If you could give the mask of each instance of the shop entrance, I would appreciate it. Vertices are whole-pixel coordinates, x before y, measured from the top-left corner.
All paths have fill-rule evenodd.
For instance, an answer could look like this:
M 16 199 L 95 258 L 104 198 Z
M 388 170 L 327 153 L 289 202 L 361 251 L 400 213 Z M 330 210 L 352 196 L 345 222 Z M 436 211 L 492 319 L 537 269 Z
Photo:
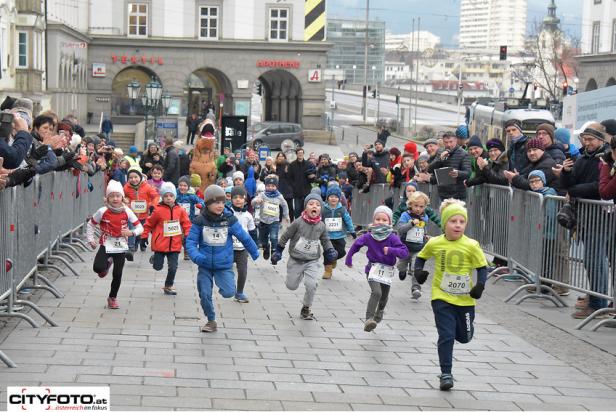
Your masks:
M 265 121 L 276 121 L 297 123 L 301 124 L 302 114 L 302 91 L 300 82 L 294 75 L 287 71 L 283 70 L 272 70 L 262 74 L 258 79 L 262 85 L 262 91 L 263 117 Z
M 232 112 L 232 85 L 228 78 L 221 72 L 215 69 L 207 68 L 203 68 L 195 71 L 190 74 L 187 80 L 184 92 L 187 97 L 185 109 L 187 116 L 191 116 L 194 112 L 199 117 L 205 117 L 210 111 L 218 118 L 222 102 L 223 114 Z

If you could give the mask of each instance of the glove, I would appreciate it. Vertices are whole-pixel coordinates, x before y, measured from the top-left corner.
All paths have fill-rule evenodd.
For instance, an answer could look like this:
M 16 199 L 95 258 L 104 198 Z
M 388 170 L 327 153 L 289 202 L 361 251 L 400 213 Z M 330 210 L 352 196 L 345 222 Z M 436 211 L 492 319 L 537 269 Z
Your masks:
M 352 234 L 351 232 L 351 236 L 353 239 L 357 239 L 357 235 L 354 231 Z
M 483 283 L 477 283 L 471 290 L 469 294 L 472 298 L 477 299 L 481 298 L 483 292 L 485 287 Z
M 404 281 L 407 275 L 407 272 L 405 271 L 399 271 L 399 279 L 402 281 Z
M 325 260 L 329 262 L 333 262 L 337 259 L 338 255 L 337 251 L 333 248 L 327 249 L 324 253 Z
M 414 276 L 418 283 L 421 284 L 425 283 L 429 274 L 429 272 L 421 269 L 415 269 L 414 272 Z
M 282 246 L 278 245 L 275 250 L 275 251 L 271 256 L 270 260 L 271 260 L 272 265 L 276 265 L 281 259 L 282 257 L 282 253 L 284 249 Z

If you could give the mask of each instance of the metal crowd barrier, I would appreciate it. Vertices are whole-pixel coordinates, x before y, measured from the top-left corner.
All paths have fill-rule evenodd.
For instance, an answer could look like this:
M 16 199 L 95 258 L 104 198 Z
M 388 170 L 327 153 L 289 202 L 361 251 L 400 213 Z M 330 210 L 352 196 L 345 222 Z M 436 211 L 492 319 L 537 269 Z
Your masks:
M 104 192 L 104 177 L 102 172 L 90 178 L 85 174 L 75 175 L 71 172 L 55 172 L 40 176 L 36 175 L 29 187 L 14 187 L 0 191 L 0 317 L 14 317 L 25 320 L 34 327 L 39 326 L 32 317 L 21 312 L 24 306 L 30 308 L 52 326 L 58 325 L 36 305 L 29 301 L 18 299 L 18 292 L 23 288 L 47 290 L 58 298 L 64 296 L 45 276 L 40 273 L 40 269 L 54 269 L 63 276 L 67 276 L 67 270 L 78 276 L 71 264 L 77 260 L 83 261 L 78 252 L 89 250 L 83 240 L 73 235 L 80 228 L 83 234 L 88 217 L 92 215 L 101 204 Z M 0 359 L 10 367 L 15 367 L 14 363 L 0 352 Z M 12 261 L 12 267 L 8 271 L 6 263 Z M 92 191 L 87 183 L 91 183 Z

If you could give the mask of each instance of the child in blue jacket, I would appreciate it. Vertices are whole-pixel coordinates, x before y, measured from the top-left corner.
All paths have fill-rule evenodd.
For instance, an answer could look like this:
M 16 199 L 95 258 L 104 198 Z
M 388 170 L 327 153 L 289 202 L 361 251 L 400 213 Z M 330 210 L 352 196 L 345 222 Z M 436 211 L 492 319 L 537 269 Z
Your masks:
M 201 214 L 195 218 L 186 242 L 186 247 L 191 260 L 198 265 L 197 285 L 202 307 L 208 321 L 201 329 L 202 332 L 215 332 L 217 328 L 215 317 L 215 309 L 212 298 L 213 284 L 216 283 L 222 296 L 226 298 L 234 297 L 236 292 L 234 274 L 232 267 L 234 261 L 233 244 L 233 237 L 237 238 L 244 246 L 254 261 L 259 257 L 258 248 L 248 233 L 244 230 L 236 217 L 225 210 L 225 191 L 217 185 L 211 185 L 205 190 L 204 197 L 206 207 L 202 209 Z
M 341 203 L 342 192 L 338 185 L 331 185 L 326 192 L 326 202 L 323 207 L 321 216 L 324 223 L 331 242 L 334 248 L 337 252 L 337 260 L 331 261 L 324 260 L 324 269 L 323 279 L 330 279 L 338 259 L 342 259 L 346 254 L 345 246 L 346 246 L 345 238 L 348 232 L 354 239 L 357 237 L 355 231 L 351 217 L 346 208 Z

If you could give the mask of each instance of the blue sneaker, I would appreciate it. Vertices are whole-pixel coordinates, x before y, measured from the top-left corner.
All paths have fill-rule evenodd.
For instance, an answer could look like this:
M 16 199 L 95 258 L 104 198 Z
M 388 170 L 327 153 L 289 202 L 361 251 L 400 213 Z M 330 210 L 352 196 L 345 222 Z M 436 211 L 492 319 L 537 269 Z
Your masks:
M 243 293 L 236 293 L 235 296 L 235 300 L 240 303 L 249 303 L 249 300 L 247 296 Z

